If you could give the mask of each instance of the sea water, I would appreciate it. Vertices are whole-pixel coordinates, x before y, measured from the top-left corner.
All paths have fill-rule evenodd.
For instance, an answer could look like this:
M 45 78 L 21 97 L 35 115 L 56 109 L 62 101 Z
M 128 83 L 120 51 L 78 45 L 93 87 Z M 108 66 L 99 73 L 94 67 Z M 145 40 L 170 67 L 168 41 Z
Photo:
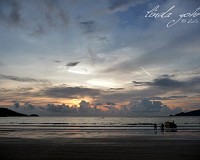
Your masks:
M 176 136 L 187 136 L 200 137 L 200 117 L 0 117 L 0 137 L 37 138 L 101 138 L 112 137 L 135 136 L 167 136 L 171 137 Z M 178 126 L 176 130 L 161 130 L 160 127 L 162 123 L 167 121 L 174 121 Z M 154 128 L 154 124 L 156 124 L 158 128 Z

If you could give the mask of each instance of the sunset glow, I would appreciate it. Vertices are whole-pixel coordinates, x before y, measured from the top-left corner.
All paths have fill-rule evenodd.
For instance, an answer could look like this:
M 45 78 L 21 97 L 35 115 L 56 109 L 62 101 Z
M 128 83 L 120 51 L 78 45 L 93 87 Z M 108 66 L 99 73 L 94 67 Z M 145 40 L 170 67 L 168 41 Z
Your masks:
M 166 1 L 120 1 L 115 0 L 99 1 L 78 0 L 74 2 L 70 0 L 47 1 L 43 0 L 39 1 L 14 1 L 0 1 L 0 89 L 1 93 L 0 98 L 0 107 L 9 107 L 26 112 L 31 108 L 39 112 L 44 108 L 43 115 L 48 107 L 48 112 L 69 112 L 75 114 L 87 113 L 90 115 L 103 114 L 100 110 L 104 111 L 108 114 L 130 115 L 140 113 L 159 115 L 165 115 L 174 114 L 180 111 L 187 111 L 200 109 L 200 22 L 194 21 L 200 17 L 199 11 L 200 2 L 196 0 L 192 4 L 188 1 L 176 0 L 176 4 L 172 0 Z M 182 18 L 185 13 L 192 13 L 196 12 L 196 17 L 186 17 Z M 170 15 L 161 15 L 166 12 Z M 69 107 L 77 107 L 75 110 Z M 58 107 L 61 111 L 56 110 Z

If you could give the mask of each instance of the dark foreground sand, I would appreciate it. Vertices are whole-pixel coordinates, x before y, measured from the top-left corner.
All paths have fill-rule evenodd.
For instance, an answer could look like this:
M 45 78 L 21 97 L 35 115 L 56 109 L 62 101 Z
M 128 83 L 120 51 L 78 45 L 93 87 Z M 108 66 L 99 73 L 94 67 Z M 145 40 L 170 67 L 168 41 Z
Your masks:
M 62 138 L 40 139 L 31 139 L 9 138 L 0 138 L 0 160 L 6 160 L 10 159 L 17 160 L 75 160 L 79 159 L 90 160 L 105 160 L 128 160 L 126 159 L 135 160 L 200 160 L 200 140 L 182 140 L 164 139 L 145 137 L 132 137 L 126 138 L 122 138 L 103 138 L 97 139 L 93 138 L 77 139 L 79 138 L 72 139 Z

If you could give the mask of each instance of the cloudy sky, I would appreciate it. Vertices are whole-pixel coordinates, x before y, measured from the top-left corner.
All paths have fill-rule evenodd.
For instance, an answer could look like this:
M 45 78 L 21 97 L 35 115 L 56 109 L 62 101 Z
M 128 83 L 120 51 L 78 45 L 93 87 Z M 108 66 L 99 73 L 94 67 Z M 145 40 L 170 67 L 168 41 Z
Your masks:
M 200 11 L 200 0 L 194 0 L 82 0 L 0 0 L 0 107 L 11 107 L 28 111 L 34 109 L 42 113 L 46 111 L 72 113 L 88 112 L 88 114 L 99 114 L 103 112 L 115 114 L 152 114 L 161 115 L 189 110 L 200 109 Z

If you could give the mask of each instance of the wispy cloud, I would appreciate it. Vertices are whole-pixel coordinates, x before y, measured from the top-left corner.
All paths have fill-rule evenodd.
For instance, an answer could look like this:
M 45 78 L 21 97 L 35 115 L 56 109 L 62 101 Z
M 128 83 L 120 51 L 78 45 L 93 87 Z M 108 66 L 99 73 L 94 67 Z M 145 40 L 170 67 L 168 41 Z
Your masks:
M 149 97 L 146 99 L 151 100 L 174 100 L 187 98 L 189 96 L 169 96 L 167 97 Z
M 97 26 L 96 22 L 91 20 L 92 21 L 85 21 L 79 22 L 80 24 L 80 26 L 84 33 L 91 33 L 95 31 L 97 27 Z
M 5 0 L 7 1 L 1 0 L 0 3 L 0 21 L 5 22 L 3 23 L 8 23 L 10 25 L 19 25 L 21 23 L 22 19 L 20 13 L 21 5 L 20 7 L 20 2 L 15 0 Z
M 76 66 L 81 62 L 70 62 L 65 65 L 67 67 L 72 67 Z
M 158 88 L 154 87 L 148 87 L 150 88 L 146 88 L 138 90 L 132 88 L 132 89 L 127 90 L 123 90 L 115 91 L 115 92 L 111 90 L 110 92 L 108 91 L 100 96 L 99 99 L 100 102 L 111 101 L 116 103 L 120 103 L 129 101 L 133 99 L 136 100 L 140 100 L 146 97 L 156 96 L 161 95 L 167 92 L 165 91 L 167 90 L 162 90 Z
M 109 10 L 113 12 L 124 11 L 126 11 L 129 7 L 138 5 L 139 4 L 146 2 L 146 3 L 149 1 L 145 0 L 111 0 L 109 1 L 110 3 Z
M 37 83 L 35 82 L 44 83 L 48 83 L 50 82 L 46 80 L 36 79 L 28 77 L 21 77 L 8 75 L 0 74 L 0 79 L 4 79 L 16 81 L 21 82 L 30 82 Z
M 36 29 L 30 34 L 33 36 L 39 36 L 44 34 L 45 32 L 45 30 L 43 26 L 39 25 L 38 25 Z
M 140 67 L 151 79 L 152 75 L 143 67 Z
M 9 0 L 3 1 L 5 0 L 1 0 L 0 3 L 0 22 L 10 27 L 17 27 L 23 30 L 26 30 L 27 35 L 35 36 L 39 36 L 50 32 L 51 28 L 62 29 L 66 29 L 68 26 L 69 18 L 67 10 L 62 7 L 68 2 L 62 1 L 31 1 L 27 3 L 26 1 Z M 27 12 L 27 8 L 28 9 L 32 10 L 29 12 Z
M 57 63 L 61 63 L 61 61 L 59 60 L 54 60 L 53 62 Z
M 124 90 L 124 88 L 109 88 L 109 90 L 118 91 L 120 90 Z

